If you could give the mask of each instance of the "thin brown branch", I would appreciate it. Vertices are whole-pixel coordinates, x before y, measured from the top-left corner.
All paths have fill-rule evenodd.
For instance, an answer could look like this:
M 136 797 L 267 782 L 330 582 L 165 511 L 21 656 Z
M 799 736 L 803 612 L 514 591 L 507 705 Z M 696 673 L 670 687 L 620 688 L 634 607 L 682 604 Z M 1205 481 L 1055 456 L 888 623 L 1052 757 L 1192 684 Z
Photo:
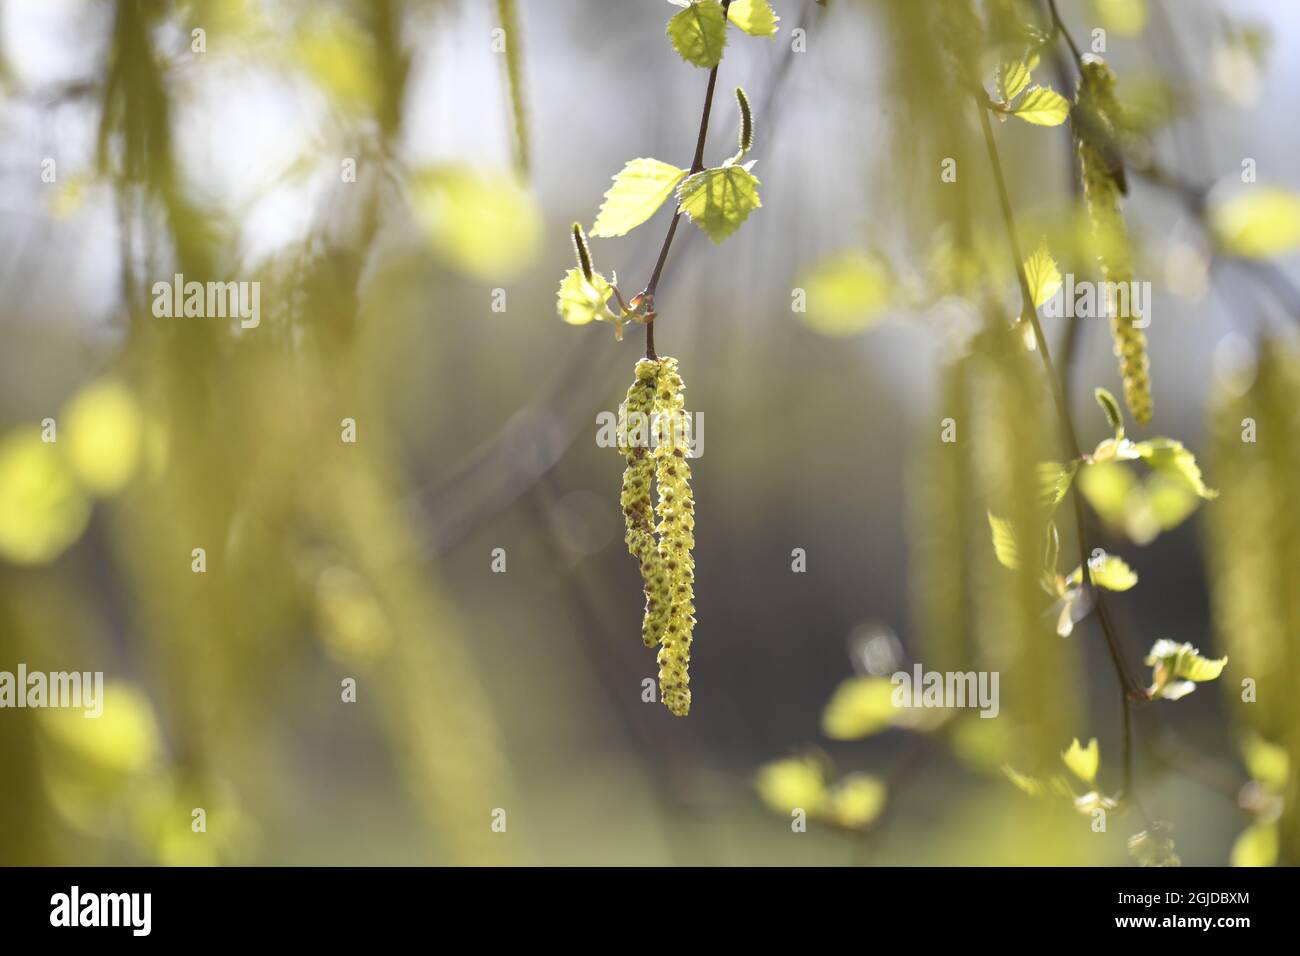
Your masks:
M 688 174 L 692 175 L 704 169 L 703 158 L 720 61 L 710 69 L 694 155 Z M 678 205 L 675 210 L 651 276 L 641 296 L 650 312 L 654 312 L 653 299 L 672 244 L 675 236 L 682 208 Z M 646 358 L 653 360 L 657 358 L 654 343 L 654 316 L 646 320 Z M 722 0 L 724 18 L 732 0 Z

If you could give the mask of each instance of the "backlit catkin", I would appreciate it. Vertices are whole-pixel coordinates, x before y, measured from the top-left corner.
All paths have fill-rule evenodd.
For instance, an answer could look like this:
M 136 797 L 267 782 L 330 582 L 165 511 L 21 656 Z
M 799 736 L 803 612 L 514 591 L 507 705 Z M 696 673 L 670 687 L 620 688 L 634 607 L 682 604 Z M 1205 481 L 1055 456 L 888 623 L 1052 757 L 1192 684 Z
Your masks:
M 654 401 L 656 446 L 654 452 L 655 473 L 658 490 L 658 550 L 669 579 L 671 598 L 670 612 L 658 655 L 660 696 L 667 709 L 676 716 L 688 715 L 691 701 L 688 671 L 693 630 L 695 622 L 693 596 L 694 564 L 691 552 L 694 546 L 694 501 L 689 482 L 691 472 L 686 456 L 687 421 L 682 394 L 684 387 L 675 358 L 660 358 L 660 368 Z
M 668 623 L 671 603 L 670 582 L 654 534 L 654 515 L 651 490 L 655 472 L 655 462 L 650 449 L 651 425 L 660 366 L 658 362 L 642 358 L 636 366 L 636 377 L 620 410 L 618 442 L 627 464 L 623 477 L 621 503 L 626 525 L 625 541 L 629 551 L 639 562 L 646 598 L 642 629 L 643 641 L 647 647 L 657 647 Z
M 1133 278 L 1129 241 L 1120 206 L 1120 196 L 1124 189 L 1124 176 L 1114 123 L 1118 108 L 1115 96 L 1116 77 L 1103 60 L 1092 56 L 1083 63 L 1073 122 L 1084 195 L 1101 266 L 1103 280 L 1107 283 L 1128 284 Z M 1115 354 L 1118 358 L 1126 405 L 1139 424 L 1149 423 L 1153 410 L 1146 337 L 1135 325 L 1132 314 L 1120 315 L 1113 296 L 1109 301 Z M 1130 292 L 1123 292 L 1123 300 L 1130 303 Z

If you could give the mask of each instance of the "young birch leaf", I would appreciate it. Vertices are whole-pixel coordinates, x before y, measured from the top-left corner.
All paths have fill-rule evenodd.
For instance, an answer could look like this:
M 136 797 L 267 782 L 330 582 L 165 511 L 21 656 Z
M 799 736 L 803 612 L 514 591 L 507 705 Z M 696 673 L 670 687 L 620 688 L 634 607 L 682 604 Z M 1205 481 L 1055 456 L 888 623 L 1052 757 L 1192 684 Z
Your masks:
M 579 268 L 568 269 L 560 285 L 557 295 L 557 311 L 568 324 L 583 325 L 603 316 L 605 304 L 612 295 L 612 288 L 600 273 L 594 273 L 590 282 Z
M 1287 190 L 1268 186 L 1252 186 L 1249 191 L 1226 200 L 1213 202 L 1209 211 L 1211 231 L 1219 246 L 1229 254 L 1253 259 L 1268 258 L 1300 246 L 1300 196 Z
M 1061 289 L 1062 277 L 1057 264 L 1051 254 L 1044 235 L 1035 251 L 1024 263 L 1026 278 L 1033 297 L 1034 308 L 1040 307 Z
M 1082 782 L 1090 786 L 1094 786 L 1099 767 L 1099 745 L 1096 738 L 1091 739 L 1085 749 L 1076 737 L 1068 750 L 1062 753 L 1062 760 L 1070 771 Z
M 1148 441 L 1138 443 L 1134 446 L 1137 453 L 1154 471 L 1174 477 L 1187 485 L 1200 497 L 1211 501 L 1220 493 L 1206 485 L 1194 455 L 1179 442 L 1168 438 L 1155 438 Z
M 835 691 L 822 713 L 822 730 L 828 737 L 838 740 L 852 740 L 861 739 L 885 730 L 894 724 L 899 714 L 892 701 L 893 685 L 886 677 L 857 677 L 843 681 Z
M 1080 463 L 1072 460 L 1067 466 L 1053 461 L 1038 462 L 1039 500 L 1044 507 L 1053 508 L 1063 500 L 1071 485 Z
M 712 68 L 720 62 L 726 42 L 726 20 L 720 0 L 696 0 L 672 17 L 668 23 L 667 34 L 676 52 L 686 61 L 698 67 Z
M 1064 122 L 1069 113 L 1069 102 L 1049 87 L 1040 87 L 1036 86 L 1029 89 L 1021 100 L 1011 109 L 1011 113 L 1021 119 L 1034 125 L 1049 126 L 1057 126 Z
M 614 178 L 613 185 L 605 194 L 603 202 L 590 234 L 595 237 L 621 237 L 651 217 L 672 193 L 674 189 L 686 175 L 685 170 L 651 158 L 638 158 L 629 161 Z
M 736 231 L 754 209 L 762 206 L 757 189 L 760 183 L 744 166 L 733 165 L 703 170 L 685 179 L 678 190 L 678 201 L 691 220 L 706 232 L 713 242 L 719 243 Z
M 1124 432 L 1124 427 L 1121 409 L 1115 397 L 1106 389 L 1099 387 L 1094 390 L 1094 397 L 1104 412 L 1109 423 L 1114 430 L 1116 439 L 1122 439 Z
M 1115 556 L 1107 555 L 1098 567 L 1094 568 L 1090 561 L 1089 568 L 1089 576 L 1092 583 L 1099 587 L 1114 591 L 1125 591 L 1131 589 L 1138 581 L 1138 576 L 1123 560 Z
M 988 519 L 992 534 L 992 540 L 996 558 L 1000 564 L 1011 570 L 1017 570 L 1020 566 L 1020 556 L 1013 527 L 1007 519 L 1001 518 L 989 512 Z
M 1030 71 L 1023 59 L 1003 62 L 998 66 L 996 74 L 996 87 L 1002 102 L 1008 103 L 1021 93 L 1028 85 L 1030 81 Z
M 741 30 L 753 36 L 768 38 L 774 37 L 778 30 L 777 24 L 780 18 L 776 16 L 768 0 L 733 0 L 727 11 L 727 18 Z
M 1153 668 L 1153 685 L 1147 690 L 1150 697 L 1176 700 L 1192 692 L 1196 683 L 1215 679 L 1220 675 L 1227 662 L 1227 657 L 1215 660 L 1203 657 L 1190 643 L 1179 644 L 1167 639 L 1157 640 L 1144 662 Z

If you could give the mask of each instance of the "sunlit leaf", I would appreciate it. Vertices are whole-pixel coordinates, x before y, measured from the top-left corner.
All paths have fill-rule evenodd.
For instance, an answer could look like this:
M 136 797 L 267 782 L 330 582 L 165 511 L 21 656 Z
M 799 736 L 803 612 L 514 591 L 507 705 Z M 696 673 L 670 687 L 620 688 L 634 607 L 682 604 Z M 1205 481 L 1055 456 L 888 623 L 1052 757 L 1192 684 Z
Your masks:
M 1242 754 L 1248 770 L 1252 778 L 1270 789 L 1279 792 L 1284 788 L 1288 777 L 1290 760 L 1286 748 L 1269 742 L 1253 734 L 1245 738 L 1242 744 Z
M 137 472 L 143 449 L 145 428 L 140 406 L 131 391 L 119 381 L 107 379 L 88 385 L 73 396 L 63 412 L 59 442 L 81 485 L 94 495 L 109 496 L 121 490 Z
M 42 441 L 37 426 L 30 426 L 11 433 L 0 442 L 0 559 L 23 565 L 45 564 L 55 559 L 81 536 L 89 521 L 91 505 L 59 445 Z
M 592 237 L 613 237 L 622 236 L 651 217 L 670 196 L 687 171 L 652 158 L 640 158 L 629 161 L 615 177 L 613 186 L 607 191 L 591 233 Z
M 1111 555 L 1107 555 L 1099 562 L 1095 562 L 1100 566 L 1094 567 L 1094 562 L 1089 561 L 1089 578 L 1093 584 L 1111 591 L 1127 591 L 1136 585 L 1138 581 L 1138 576 L 1121 558 Z
M 1038 308 L 1055 295 L 1062 285 L 1062 277 L 1056 262 L 1052 256 L 1044 235 L 1035 251 L 1024 262 L 1025 273 L 1033 300 L 1034 307 Z
M 1029 89 L 1015 106 L 1011 110 L 1011 114 L 1031 124 L 1045 126 L 1057 126 L 1064 122 L 1069 113 L 1069 102 L 1049 87 L 1034 87 Z
M 1154 698 L 1176 700 L 1193 691 L 1196 683 L 1212 680 L 1219 676 L 1227 662 L 1227 657 L 1216 659 L 1205 658 L 1189 643 L 1177 643 L 1167 639 L 1157 640 L 1144 662 L 1153 668 L 1153 683 L 1148 692 Z
M 1146 27 L 1148 20 L 1147 0 L 1092 0 L 1098 19 L 1104 28 L 1119 36 L 1130 37 L 1140 34 Z
M 101 716 L 88 719 L 82 710 L 74 708 L 49 708 L 43 712 L 42 729 L 80 763 L 119 774 L 135 773 L 147 769 L 158 760 L 161 752 L 161 737 L 152 706 L 146 696 L 130 684 L 112 681 L 102 685 Z
M 536 201 L 512 173 L 473 170 L 458 165 L 428 167 L 415 173 L 409 182 L 409 193 L 415 216 L 425 230 L 437 252 L 454 266 L 471 275 L 487 280 L 498 280 L 517 273 L 531 262 L 539 246 L 541 234 L 541 216 Z
M 678 188 L 678 201 L 693 222 L 705 231 L 713 242 L 719 243 L 736 231 L 754 209 L 762 207 L 757 188 L 761 182 L 742 166 L 733 165 L 704 170 L 685 179 Z
M 1082 746 L 1076 737 L 1068 749 L 1062 753 L 1062 759 L 1069 770 L 1082 782 L 1090 786 L 1095 786 L 1100 760 L 1099 744 L 1096 738 L 1092 738 L 1086 747 Z
M 778 30 L 778 23 L 780 18 L 776 16 L 768 0 L 734 0 L 727 9 L 727 16 L 730 21 L 744 32 L 757 37 L 774 37 Z
M 611 297 L 613 289 L 600 273 L 594 273 L 592 281 L 588 282 L 578 268 L 571 268 L 566 273 L 560 285 L 557 295 L 557 310 L 566 323 L 577 325 L 582 325 L 605 316 L 605 304 Z
M 988 519 L 992 534 L 992 539 L 995 555 L 999 563 L 1008 569 L 1015 570 L 1021 566 L 1020 553 L 1014 530 L 1009 520 L 996 516 L 989 511 Z
M 1008 103 L 1021 93 L 1029 84 L 1031 76 L 1030 70 L 1023 59 L 1003 61 L 998 67 L 995 80 L 998 93 L 1003 103 Z
M 840 684 L 825 707 L 822 717 L 823 732 L 830 738 L 844 740 L 860 739 L 888 728 L 894 722 L 898 712 L 892 702 L 893 687 L 889 679 L 882 677 L 858 677 L 846 680 Z
M 812 757 L 797 757 L 772 762 L 765 765 L 758 772 L 756 786 L 760 797 L 772 810 L 788 815 L 794 809 L 801 809 L 812 815 L 818 814 L 828 803 L 825 763 Z
M 1250 258 L 1266 258 L 1286 252 L 1300 245 L 1300 195 L 1288 190 L 1260 185 L 1253 185 L 1231 198 L 1211 204 L 1208 216 L 1212 231 L 1222 249 L 1230 254 Z
M 1279 830 L 1276 822 L 1256 822 L 1241 833 L 1234 842 L 1230 854 L 1230 865 L 1234 867 L 1270 867 L 1277 864 L 1279 849 Z
M 877 818 L 886 805 L 888 792 L 884 782 L 868 774 L 855 773 L 844 776 L 829 792 L 829 807 L 826 814 L 832 821 L 843 827 L 857 829 L 867 826 Z
M 1178 441 L 1166 438 L 1155 438 L 1148 441 L 1137 443 L 1136 450 L 1143 460 L 1153 469 L 1182 481 L 1201 498 L 1212 499 L 1218 496 L 1218 491 L 1208 488 L 1205 483 L 1194 455 Z
M 1058 462 L 1048 461 L 1038 463 L 1039 499 L 1044 506 L 1054 508 L 1066 495 L 1078 470 L 1079 464 L 1076 460 L 1064 465 Z
M 721 3 L 716 0 L 694 0 L 690 4 L 672 17 L 668 24 L 667 34 L 676 52 L 686 61 L 701 68 L 711 68 L 720 62 L 727 39 L 726 18 Z
M 797 281 L 806 294 L 806 311 L 799 316 L 813 330 L 826 335 L 851 335 L 870 327 L 883 318 L 889 305 L 894 283 L 890 272 L 878 258 L 864 253 L 846 252 L 822 263 Z

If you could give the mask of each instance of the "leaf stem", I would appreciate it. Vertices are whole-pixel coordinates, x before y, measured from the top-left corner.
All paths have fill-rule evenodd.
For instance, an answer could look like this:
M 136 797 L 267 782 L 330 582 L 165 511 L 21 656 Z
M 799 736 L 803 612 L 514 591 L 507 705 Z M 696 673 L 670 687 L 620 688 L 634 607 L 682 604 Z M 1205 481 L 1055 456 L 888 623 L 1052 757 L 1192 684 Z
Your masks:
M 688 177 L 704 169 L 703 158 L 720 61 L 710 69 L 695 150 Z M 648 308 L 653 312 L 653 299 L 676 232 L 682 208 L 678 205 L 675 210 L 651 276 L 642 294 Z M 646 321 L 646 359 L 657 360 L 654 343 L 654 318 Z M 732 0 L 722 0 L 724 29 L 728 28 L 725 17 Z

